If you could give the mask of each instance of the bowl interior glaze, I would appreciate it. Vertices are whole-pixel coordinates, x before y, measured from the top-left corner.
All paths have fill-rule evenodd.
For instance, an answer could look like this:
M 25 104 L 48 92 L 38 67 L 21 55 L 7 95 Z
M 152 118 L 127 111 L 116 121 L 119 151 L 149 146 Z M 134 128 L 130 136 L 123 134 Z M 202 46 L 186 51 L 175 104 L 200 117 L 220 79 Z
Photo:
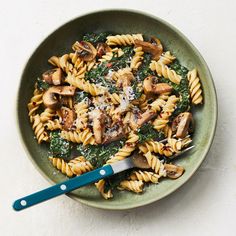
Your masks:
M 194 110 L 194 116 L 196 123 L 196 129 L 194 135 L 194 143 L 196 147 L 177 162 L 185 167 L 185 174 L 180 178 L 174 181 L 165 179 L 156 185 L 151 185 L 145 188 L 145 193 L 141 194 L 135 194 L 127 192 L 118 191 L 114 193 L 114 199 L 104 201 L 94 186 L 89 186 L 79 189 L 67 195 L 77 200 L 88 205 L 100 208 L 117 210 L 128 209 L 144 205 L 158 200 L 166 196 L 176 190 L 190 178 L 200 165 L 205 157 L 209 149 L 213 139 L 216 125 L 217 115 L 217 106 L 216 93 L 210 72 L 205 62 L 197 50 L 186 37 L 171 25 L 156 17 L 137 12 L 118 10 L 109 10 L 88 14 L 77 18 L 65 24 L 56 30 L 45 39 L 37 48 L 29 59 L 24 69 L 20 83 L 17 102 L 17 119 L 22 139 L 30 158 L 35 166 L 51 183 L 56 183 L 66 180 L 65 176 L 57 171 L 49 162 L 47 156 L 48 148 L 46 144 L 38 145 L 35 139 L 28 116 L 27 108 L 27 104 L 32 95 L 36 78 L 49 68 L 47 61 L 52 55 L 60 55 L 71 52 L 71 46 L 76 40 L 80 40 L 83 34 L 90 32 L 109 32 L 126 34 L 135 33 L 142 33 L 149 36 L 155 35 L 160 39 L 164 46 L 165 50 L 169 50 L 180 60 L 181 64 L 190 69 L 197 67 L 203 86 L 204 105 Z

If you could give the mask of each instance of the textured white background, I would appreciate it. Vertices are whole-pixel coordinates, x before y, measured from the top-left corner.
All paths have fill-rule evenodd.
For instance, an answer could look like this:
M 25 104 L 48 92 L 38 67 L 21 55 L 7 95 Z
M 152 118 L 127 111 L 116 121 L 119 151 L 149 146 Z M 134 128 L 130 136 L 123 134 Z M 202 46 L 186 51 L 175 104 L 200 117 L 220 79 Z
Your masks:
M 90 235 L 168 235 L 236 235 L 235 221 L 236 217 L 236 155 L 235 151 L 236 115 L 236 77 L 235 73 L 236 61 L 236 27 L 236 2 L 232 0 L 220 1 L 216 0 L 180 1 L 171 0 L 149 1 L 107 1 L 103 0 L 99 1 L 41 0 L 36 1 L 24 0 L 19 1 L 1 0 L 0 9 L 0 78 L 1 82 L 0 101 L 1 110 L 0 115 L 0 148 L 1 152 L 0 167 L 1 184 L 0 197 L 0 235 Z M 91 208 L 80 204 L 64 196 L 58 198 L 19 213 L 14 212 L 11 208 L 12 201 L 16 198 L 48 186 L 48 184 L 28 160 L 20 142 L 15 123 L 15 108 L 17 88 L 22 70 L 27 59 L 36 46 L 54 29 L 72 18 L 90 11 L 108 8 L 123 8 L 142 10 L 158 16 L 173 24 L 185 34 L 200 51 L 208 64 L 212 73 L 218 93 L 219 105 L 219 116 L 217 132 L 213 145 L 206 159 L 200 168 L 187 184 L 170 196 L 158 202 L 138 209 L 120 212 L 105 211 Z

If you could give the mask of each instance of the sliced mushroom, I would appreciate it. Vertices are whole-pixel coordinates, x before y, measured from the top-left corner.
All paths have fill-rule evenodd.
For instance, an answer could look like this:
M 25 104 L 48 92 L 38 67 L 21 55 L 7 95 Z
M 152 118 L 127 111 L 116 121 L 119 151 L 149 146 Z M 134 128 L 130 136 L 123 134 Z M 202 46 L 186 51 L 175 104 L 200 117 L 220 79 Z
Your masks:
M 183 112 L 185 113 L 181 113 L 173 120 L 172 124 L 172 128 L 171 126 L 173 132 L 176 132 L 176 137 L 179 138 L 184 138 L 188 133 L 192 131 L 193 127 L 193 118 L 191 113 L 189 112 Z
M 157 77 L 153 76 L 149 76 L 145 78 L 143 85 L 144 89 L 144 93 L 146 94 L 150 94 L 152 93 L 156 94 L 160 94 L 173 91 L 172 90 L 172 86 L 166 83 L 157 83 L 158 80 Z
M 67 131 L 72 129 L 74 123 L 75 117 L 75 112 L 72 110 L 66 107 L 62 107 L 60 111 L 61 116 L 62 120 L 61 122 L 62 128 L 63 130 L 67 130 Z
M 116 86 L 120 88 L 122 88 L 130 86 L 131 82 L 135 79 L 133 73 L 128 71 L 120 75 L 117 81 Z
M 74 95 L 75 91 L 76 88 L 71 86 L 52 86 L 44 93 L 43 98 L 43 102 L 46 107 L 56 110 L 56 109 L 60 108 L 61 104 L 57 95 L 72 96 Z
M 135 167 L 141 168 L 144 169 L 150 169 L 150 165 L 148 164 L 147 160 L 143 155 L 138 153 L 134 153 L 131 157 L 132 160 Z
M 178 166 L 171 164 L 164 164 L 164 170 L 165 170 L 167 175 L 169 178 L 176 179 L 180 177 L 184 172 L 184 168 L 180 166 Z
M 155 60 L 159 60 L 163 52 L 163 46 L 161 42 L 158 38 L 154 37 L 151 37 L 151 43 L 156 46 L 156 50 L 155 51 L 152 55 L 153 55 L 153 59 Z
M 150 120 L 156 116 L 157 116 L 157 113 L 155 111 L 151 110 L 146 110 L 141 116 L 141 117 L 137 119 L 137 124 L 138 126 L 142 126 L 142 125 Z
M 49 84 L 58 85 L 60 85 L 62 82 L 64 77 L 63 76 L 62 70 L 59 68 L 54 68 L 56 69 L 52 69 L 47 71 L 42 74 L 42 77 L 45 82 Z
M 107 144 L 121 139 L 125 136 L 124 129 L 120 126 L 118 129 L 111 132 L 110 131 L 108 135 L 107 133 L 103 141 L 103 144 Z
M 93 129 L 95 140 L 97 144 L 101 144 L 102 143 L 103 135 L 105 130 L 105 126 L 104 121 L 105 123 L 105 117 L 102 111 L 98 109 L 97 109 L 92 112 L 94 113 L 93 115 L 94 119 L 93 117 Z
M 147 42 L 139 40 L 138 39 L 134 40 L 135 46 L 136 47 L 142 47 L 142 49 L 143 51 L 151 54 L 152 55 L 152 59 L 157 60 L 159 59 L 163 52 L 163 47 L 160 41 L 160 40 L 155 37 L 152 37 L 151 40 L 151 42 Z
M 83 61 L 91 61 L 96 57 L 97 53 L 97 51 L 94 46 L 90 43 L 85 41 L 80 41 L 82 42 L 77 42 L 72 46 L 75 48 L 78 55 Z
M 96 48 L 97 52 L 97 56 L 100 58 L 108 52 L 110 52 L 113 50 L 105 43 L 98 43 Z

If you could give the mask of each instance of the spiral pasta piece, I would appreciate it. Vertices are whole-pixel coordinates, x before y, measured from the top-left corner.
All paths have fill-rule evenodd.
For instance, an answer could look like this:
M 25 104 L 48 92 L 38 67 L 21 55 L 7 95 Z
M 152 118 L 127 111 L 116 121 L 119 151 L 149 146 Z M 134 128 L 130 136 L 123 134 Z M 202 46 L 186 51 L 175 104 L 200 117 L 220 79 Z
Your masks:
M 106 43 L 110 46 L 116 45 L 125 46 L 134 44 L 134 40 L 137 39 L 143 41 L 143 37 L 142 34 L 121 34 L 123 35 L 108 36 L 107 39 Z
M 39 91 L 36 87 L 33 93 L 33 96 L 27 106 L 28 106 L 28 110 L 29 112 L 28 114 L 30 118 L 30 122 L 32 123 L 33 121 L 33 117 L 40 106 L 43 102 L 42 98 L 43 94 L 43 92 Z
M 131 61 L 130 68 L 134 70 L 137 70 L 142 63 L 143 57 L 144 51 L 143 53 L 142 47 L 138 47 L 134 49 L 135 54 L 134 55 Z
M 113 94 L 107 93 L 107 100 L 112 103 L 116 105 L 117 105 L 121 103 L 121 98 L 119 94 L 117 93 L 111 93 Z
M 89 128 L 86 128 L 84 131 L 80 132 L 66 131 L 62 131 L 61 133 L 61 137 L 69 141 L 76 143 L 83 143 L 83 145 L 85 145 L 89 144 L 93 145 L 95 144 L 95 140 L 93 135 Z
M 75 112 L 77 115 L 76 121 L 75 122 L 76 130 L 79 131 L 82 129 L 86 128 L 87 127 L 88 119 L 88 104 L 85 102 L 83 101 L 79 103 L 74 106 L 75 110 Z
M 44 125 L 44 126 L 46 129 L 51 131 L 54 130 L 60 129 L 60 130 L 62 129 L 62 125 L 61 125 L 59 120 L 57 119 L 53 119 L 55 120 L 48 120 Z
M 122 49 L 117 47 L 116 48 L 112 48 L 112 52 L 116 55 L 113 56 L 120 57 L 124 54 L 124 53 Z
M 139 103 L 139 108 L 142 109 L 140 110 L 144 112 L 145 111 L 148 109 L 149 109 L 150 105 L 148 102 L 148 100 L 144 100 L 144 101 Z
M 158 183 L 159 176 L 158 175 L 158 174 L 148 171 L 144 171 L 138 170 L 140 171 L 135 171 L 130 175 L 130 179 L 133 180 L 140 180 L 144 182 L 147 182 Z
M 102 56 L 98 61 L 102 62 L 109 61 L 113 58 L 113 52 L 108 52 Z
M 103 180 L 100 180 L 96 183 L 95 184 L 96 187 L 100 193 L 103 197 L 105 199 L 109 199 L 113 197 L 112 192 L 111 190 L 107 190 L 109 191 L 107 192 L 104 191 L 105 185 L 105 180 L 101 179 Z
M 173 134 L 172 129 L 170 126 L 171 125 L 166 125 L 163 129 L 163 131 L 166 138 L 167 136 L 169 139 L 172 135 Z
M 150 151 L 149 151 L 145 154 L 143 155 L 145 156 L 147 161 L 149 165 L 154 171 L 155 173 L 159 173 L 159 171 L 161 164 L 160 160 L 156 157 L 157 156 L 152 155 Z
M 166 146 L 169 146 L 172 152 L 175 153 L 179 153 L 182 149 L 182 148 L 186 146 L 191 142 L 191 138 L 179 139 L 172 138 L 168 138 Z
M 74 68 L 75 69 L 77 70 L 84 66 L 84 61 L 82 60 L 81 59 L 76 52 L 74 53 L 70 53 L 69 56 Z
M 182 78 L 179 74 L 178 76 L 177 73 L 173 70 L 172 70 L 166 66 L 166 65 L 161 62 L 152 61 L 150 64 L 150 68 L 152 71 L 156 71 L 156 72 L 159 76 L 163 76 L 164 78 L 168 79 L 172 82 L 178 84 L 179 84 Z
M 41 122 L 45 123 L 46 122 L 49 120 L 51 120 L 55 115 L 56 117 L 56 111 L 49 108 L 47 108 L 40 114 L 40 118 Z
M 118 71 L 114 71 L 111 75 L 111 78 L 116 81 L 122 76 L 127 73 L 131 73 L 131 68 L 127 67 L 125 68 L 119 69 Z
M 54 167 L 55 167 L 64 174 L 68 176 L 68 177 L 72 177 L 74 174 L 71 169 L 71 168 L 68 163 L 63 160 L 62 158 L 50 157 L 49 158 L 49 159 Z
M 161 99 L 162 98 L 157 98 L 155 101 L 150 104 L 151 109 L 155 111 L 155 112 L 159 112 L 165 105 L 166 104 L 165 100 Z
M 92 165 L 89 161 L 82 159 L 79 157 L 80 158 L 76 158 L 69 162 L 68 164 L 71 169 L 72 172 L 76 175 L 77 175 L 77 176 L 90 171 L 93 170 L 93 166 Z
M 158 61 L 159 62 L 164 63 L 162 64 L 167 65 L 173 62 L 176 58 L 175 56 L 171 55 L 170 51 L 165 52 L 163 53 Z
M 130 111 L 128 111 L 123 118 L 123 123 L 125 127 L 125 133 L 129 133 L 132 128 L 132 127 L 129 126 L 131 125 L 130 121 L 134 119 L 134 114 Z
M 188 82 L 189 80 L 189 85 L 190 93 L 192 104 L 196 105 L 201 104 L 203 100 L 202 91 L 201 87 L 200 80 L 197 74 L 197 69 L 193 69 L 193 70 L 188 72 L 187 76 Z
M 107 164 L 111 164 L 116 162 L 122 160 L 131 155 L 131 153 L 135 150 L 136 144 L 137 143 L 139 138 L 138 135 L 134 134 L 135 133 L 130 133 L 128 139 L 123 147 L 112 157 L 107 162 Z
M 86 64 L 81 67 L 82 68 L 76 69 L 74 67 L 72 74 L 78 79 L 83 79 L 85 76 L 86 71 L 87 73 L 87 65 Z
M 69 83 L 69 84 L 86 92 L 91 94 L 93 96 L 101 95 L 105 93 L 106 91 L 106 89 L 104 87 L 98 86 L 94 84 L 89 82 L 90 81 L 85 81 L 84 79 L 80 79 L 69 73 L 65 81 Z
M 73 71 L 73 66 L 70 62 L 70 58 L 69 54 L 64 54 L 64 55 L 60 57 L 54 56 L 53 56 L 47 61 L 51 64 L 60 68 L 65 72 L 68 74 L 68 73 Z
M 167 124 L 169 122 L 169 118 L 174 111 L 176 106 L 176 104 L 179 99 L 174 95 L 173 95 L 169 97 L 165 105 L 164 106 L 162 111 L 157 118 L 153 121 L 153 125 L 155 129 L 159 131 L 160 130 L 164 128 Z
M 43 124 L 40 119 L 40 117 L 38 114 L 33 117 L 33 123 L 32 127 L 34 131 L 34 132 L 39 144 L 43 141 L 48 141 L 49 138 L 47 132 L 46 132 Z
M 87 70 L 88 71 L 89 71 L 93 68 L 95 68 L 97 64 L 96 61 L 97 60 L 94 60 L 86 62 Z
M 138 146 L 139 150 L 144 153 L 151 152 L 152 152 L 162 155 L 164 154 L 164 144 L 162 143 L 157 141 L 149 140 Z
M 121 181 L 119 186 L 118 189 L 121 190 L 126 190 L 131 191 L 137 193 L 141 193 L 143 190 L 144 184 L 142 180 L 123 180 L 125 181 Z
M 164 93 L 163 93 L 158 96 L 158 99 L 163 99 L 161 100 L 167 101 L 169 99 L 170 95 L 170 93 L 168 92 Z

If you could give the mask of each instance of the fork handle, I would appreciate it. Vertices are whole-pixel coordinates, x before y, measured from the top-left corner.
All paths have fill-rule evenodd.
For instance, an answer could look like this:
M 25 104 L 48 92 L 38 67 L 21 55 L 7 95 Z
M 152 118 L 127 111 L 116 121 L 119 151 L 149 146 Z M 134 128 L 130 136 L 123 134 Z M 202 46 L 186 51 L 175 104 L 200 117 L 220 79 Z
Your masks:
M 58 196 L 69 192 L 81 187 L 95 182 L 101 179 L 111 176 L 114 172 L 111 166 L 109 165 L 105 165 L 105 166 L 81 175 L 50 187 L 32 194 L 24 197 L 17 200 L 13 203 L 13 209 L 17 211 L 19 211 L 25 209 L 29 207 L 45 201 Z

